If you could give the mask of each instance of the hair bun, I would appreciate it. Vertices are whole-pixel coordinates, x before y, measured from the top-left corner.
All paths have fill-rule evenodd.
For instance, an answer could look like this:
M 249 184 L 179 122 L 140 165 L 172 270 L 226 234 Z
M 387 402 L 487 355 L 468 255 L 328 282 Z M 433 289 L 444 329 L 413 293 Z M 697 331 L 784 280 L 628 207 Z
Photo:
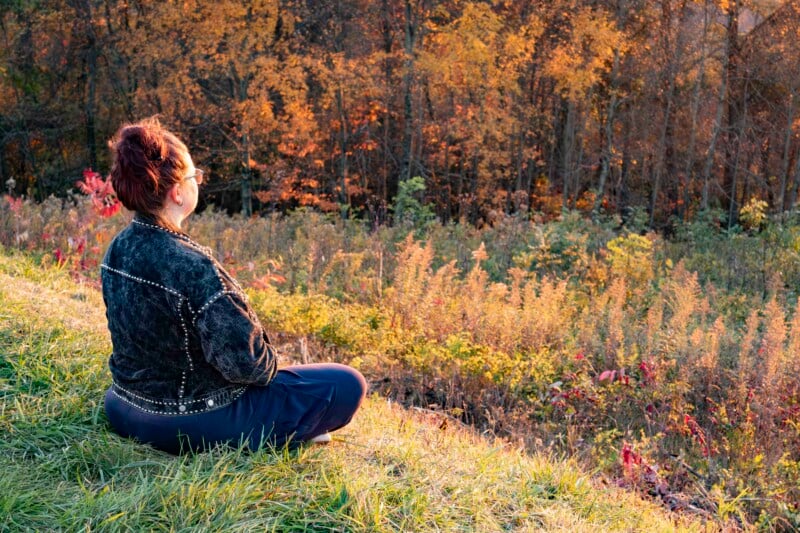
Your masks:
M 167 144 L 162 134 L 160 124 L 154 120 L 125 128 L 122 133 L 123 140 L 141 150 L 141 154 L 147 162 L 159 164 L 163 162 L 167 154 Z
M 156 118 L 149 118 L 136 123 L 124 125 L 118 131 L 111 146 L 114 158 L 111 174 L 112 182 L 118 197 L 125 207 L 131 210 L 156 216 L 163 208 L 168 189 L 183 179 L 188 158 L 188 149 L 174 134 L 163 128 Z
M 167 151 L 166 142 L 160 132 L 153 132 L 149 135 L 147 135 L 146 140 L 149 141 L 147 146 L 144 147 L 144 151 L 147 158 L 150 162 L 159 164 L 164 161 Z

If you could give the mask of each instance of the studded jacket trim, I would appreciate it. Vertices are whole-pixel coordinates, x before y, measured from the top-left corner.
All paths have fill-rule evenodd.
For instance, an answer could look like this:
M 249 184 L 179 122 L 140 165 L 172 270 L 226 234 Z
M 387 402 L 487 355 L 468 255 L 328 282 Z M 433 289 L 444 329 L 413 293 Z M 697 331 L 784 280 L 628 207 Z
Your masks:
M 202 398 L 180 401 L 168 401 L 149 399 L 129 391 L 114 382 L 111 389 L 112 393 L 125 402 L 141 410 L 152 414 L 167 415 L 187 415 L 210 411 L 229 405 L 245 392 L 246 387 L 234 387 L 220 391 Z

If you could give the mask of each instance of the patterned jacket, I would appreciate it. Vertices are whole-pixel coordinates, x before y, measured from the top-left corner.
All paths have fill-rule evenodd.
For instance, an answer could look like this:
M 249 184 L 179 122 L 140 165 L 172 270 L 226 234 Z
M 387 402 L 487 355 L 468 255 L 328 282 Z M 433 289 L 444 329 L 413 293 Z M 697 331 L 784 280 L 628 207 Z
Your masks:
M 109 364 L 113 380 L 112 392 L 124 401 L 149 413 L 168 415 L 184 415 L 213 410 L 229 404 L 241 395 L 248 385 L 267 385 L 276 374 L 276 356 L 265 333 L 240 286 L 212 256 L 209 249 L 194 242 L 185 235 L 158 226 L 153 219 L 137 214 L 129 226 L 114 237 L 101 266 L 102 289 L 113 349 Z

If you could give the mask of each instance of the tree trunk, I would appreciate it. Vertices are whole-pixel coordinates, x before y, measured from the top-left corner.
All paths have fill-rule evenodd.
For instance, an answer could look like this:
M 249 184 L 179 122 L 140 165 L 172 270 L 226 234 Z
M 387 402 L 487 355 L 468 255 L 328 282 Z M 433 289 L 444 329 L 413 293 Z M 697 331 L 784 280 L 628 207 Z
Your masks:
M 410 179 L 415 169 L 415 164 L 413 160 L 413 139 L 414 129 L 413 121 L 414 117 L 413 98 L 415 59 L 415 52 L 417 33 L 417 26 L 413 16 L 413 11 L 410 0 L 405 0 L 405 22 L 404 27 L 405 69 L 403 77 L 404 119 L 404 126 L 402 146 L 402 162 L 398 181 L 404 181 Z
M 737 199 L 737 177 L 741 143 L 743 113 L 740 107 L 744 101 L 741 89 L 742 83 L 738 78 L 739 72 L 739 51 L 738 28 L 739 0 L 734 0 L 730 3 L 729 20 L 726 41 L 727 68 L 724 72 L 728 79 L 727 88 L 727 120 L 725 154 L 725 161 L 723 177 L 723 187 L 728 195 L 728 229 L 733 226 L 738 212 Z
M 736 199 L 737 205 L 744 205 L 747 201 L 750 196 L 751 177 L 749 172 L 744 172 L 744 181 L 742 185 L 742 193 L 740 197 Z M 751 168 L 752 161 L 755 155 L 751 152 L 748 152 L 746 161 L 744 166 L 745 170 Z M 736 167 L 738 170 L 738 160 L 737 158 Z
M 584 116 L 583 108 L 575 108 L 576 114 L 573 120 L 574 124 L 574 132 L 573 143 L 577 150 L 572 166 L 572 187 L 573 193 L 571 207 L 573 209 L 577 208 L 579 198 L 583 183 L 581 182 L 584 175 L 583 169 L 585 168 L 584 162 L 585 150 L 585 145 L 583 136 L 586 126 L 587 116 Z M 585 102 L 591 102 L 594 97 L 594 87 L 590 87 L 586 97 Z
M 565 105 L 562 109 L 564 118 L 562 125 L 562 132 L 560 146 L 561 173 L 563 182 L 562 199 L 562 209 L 568 209 L 571 190 L 572 167 L 573 165 L 572 159 L 575 133 L 574 121 L 574 104 L 570 101 L 564 101 Z
M 427 176 L 424 176 L 423 153 L 424 146 L 423 137 L 423 132 L 424 108 L 423 103 L 424 95 L 422 90 L 417 90 L 417 104 L 414 108 L 418 111 L 415 126 L 416 131 L 414 136 L 415 142 L 411 143 L 416 153 L 412 156 L 413 166 L 409 169 L 414 173 L 409 177 L 421 176 L 427 179 Z
M 617 75 L 619 67 L 620 57 L 619 50 L 614 50 L 614 57 L 613 64 L 610 76 L 610 99 L 607 107 L 606 118 L 603 133 L 604 144 L 602 149 L 601 160 L 601 166 L 596 195 L 592 211 L 592 216 L 596 217 L 599 213 L 600 208 L 604 197 L 606 181 L 609 173 L 614 141 L 613 137 L 615 114 L 617 103 Z
M 670 58 L 666 70 L 667 83 L 662 126 L 656 151 L 656 161 L 654 167 L 649 226 L 653 229 L 658 197 L 664 172 L 672 168 L 671 157 L 672 134 L 673 130 L 672 119 L 676 93 L 676 80 L 684 50 L 683 41 L 684 34 L 681 30 L 685 17 L 685 9 L 682 10 L 678 20 L 678 33 L 674 47 L 670 44 L 670 34 L 673 21 L 670 5 L 664 4 L 662 20 L 662 28 L 665 54 Z
M 709 21 L 709 16 L 707 6 L 704 9 L 704 20 L 703 31 L 700 44 L 701 48 L 701 56 L 698 68 L 698 74 L 694 82 L 691 109 L 691 125 L 689 142 L 686 155 L 686 163 L 684 171 L 686 182 L 684 189 L 684 196 L 681 217 L 685 222 L 688 218 L 690 201 L 691 202 L 694 179 L 695 150 L 697 133 L 697 126 L 700 104 L 701 87 L 704 83 L 705 77 L 705 65 L 707 58 L 707 52 L 706 41 L 708 33 Z
M 769 163 L 772 150 L 772 140 L 770 135 L 767 135 L 765 139 L 761 144 L 760 149 L 759 171 L 762 182 L 766 187 L 767 194 L 772 201 L 772 205 L 775 205 L 774 190 L 769 186 L 770 180 L 770 170 Z M 743 196 L 745 203 L 750 196 L 751 195 L 747 194 Z M 751 167 L 748 165 L 744 167 L 746 170 L 746 175 Z
M 87 63 L 87 93 L 85 109 L 86 119 L 86 140 L 89 157 L 89 164 L 91 168 L 97 169 L 97 154 L 96 131 L 95 120 L 96 98 L 97 53 L 96 44 L 96 40 L 92 38 L 88 52 Z
M 135 91 L 136 85 L 136 79 L 131 70 L 129 63 L 115 50 L 103 48 L 102 56 L 108 64 L 109 68 L 114 67 L 116 70 L 108 78 L 117 95 L 122 101 L 125 112 L 125 118 L 130 121 L 134 121 L 134 108 L 131 96 Z M 113 25 L 114 17 L 111 0 L 105 0 L 105 12 L 108 34 L 112 43 L 115 39 L 117 31 Z M 130 30 L 128 19 L 128 4 L 124 4 L 118 7 L 114 6 L 114 13 L 118 13 L 119 23 L 119 29 L 124 32 Z
M 558 180 L 561 160 L 560 154 L 561 140 L 563 137 L 561 129 L 563 128 L 564 122 L 562 118 L 563 100 L 559 103 L 557 110 L 554 103 L 552 113 L 553 118 L 552 127 L 552 134 L 549 140 L 549 156 L 547 160 L 547 169 L 548 189 L 547 193 L 551 194 L 554 190 Z
M 798 196 L 798 191 L 800 188 L 800 148 L 795 151 L 795 158 L 793 167 L 791 180 L 794 186 L 791 189 L 789 205 L 786 207 L 790 210 L 794 209 Z
M 619 212 L 628 207 L 629 199 L 628 183 L 630 174 L 631 160 L 631 127 L 630 120 L 626 120 L 626 124 L 622 150 L 622 158 L 618 184 L 616 194 L 617 194 L 616 203 Z
M 383 49 L 385 56 L 383 63 L 386 95 L 385 100 L 385 107 L 387 111 L 383 113 L 383 134 L 384 150 L 388 153 L 384 153 L 382 164 L 382 177 L 378 195 L 386 205 L 390 200 L 390 193 L 388 189 L 389 175 L 389 161 L 394 158 L 390 141 L 390 133 L 393 127 L 392 122 L 392 114 L 388 111 L 391 107 L 391 96 L 394 91 L 393 69 L 390 57 L 393 47 L 393 39 L 392 26 L 393 20 L 388 0 L 382 0 L 382 27 Z
M 782 164 L 780 178 L 780 187 L 777 202 L 778 213 L 782 213 L 786 210 L 785 199 L 786 199 L 787 185 L 789 179 L 790 153 L 793 130 L 793 126 L 795 110 L 796 91 L 795 88 L 791 88 L 791 93 L 787 113 L 787 123 L 784 136 L 782 159 Z
M 463 211 L 463 195 L 465 176 L 466 168 L 465 149 L 462 143 L 460 150 L 459 172 L 457 186 L 457 192 L 456 196 L 458 204 L 457 206 L 459 223 L 466 217 Z
M 340 125 L 339 140 L 341 154 L 340 155 L 340 174 L 339 179 L 340 183 L 339 202 L 349 209 L 342 209 L 342 214 L 343 218 L 347 218 L 347 214 L 349 210 L 350 204 L 347 181 L 348 177 L 348 161 L 347 157 L 348 147 L 347 117 L 344 108 L 343 95 L 343 91 L 340 86 L 336 93 L 336 102 Z
M 726 97 L 728 90 L 728 77 L 729 65 L 732 52 L 732 47 L 731 38 L 725 39 L 725 49 L 723 55 L 723 61 L 720 78 L 720 84 L 718 92 L 717 106 L 714 125 L 710 142 L 706 154 L 703 172 L 703 187 L 701 207 L 704 210 L 708 209 L 709 203 L 711 172 L 715 158 L 716 146 L 720 133 L 723 128 L 722 123 Z M 734 9 L 730 9 L 728 16 L 728 34 L 730 34 L 730 28 L 738 25 L 738 18 Z
M 670 125 L 675 89 L 674 77 L 671 77 L 667 94 L 667 99 L 665 103 L 663 122 L 658 145 L 656 149 L 656 160 L 653 170 L 653 184 L 650 207 L 650 214 L 649 227 L 653 229 L 661 178 L 664 170 L 667 140 L 670 129 Z
M 452 199 L 450 177 L 450 147 L 449 143 L 445 143 L 444 170 L 442 182 L 442 187 L 441 187 L 443 196 L 442 200 L 444 205 L 442 211 L 443 211 L 442 222 L 446 225 L 452 216 Z
M 513 170 L 515 177 L 514 192 L 522 190 L 523 184 L 523 155 L 524 135 L 522 126 L 520 125 L 516 137 L 516 149 L 514 155 L 515 168 Z M 522 119 L 519 123 L 522 124 Z
M 76 33 L 83 36 L 85 43 L 83 53 L 83 76 L 85 83 L 84 116 L 87 154 L 89 166 L 93 169 L 97 169 L 97 153 L 95 123 L 96 97 L 97 60 L 98 54 L 97 36 L 94 28 L 92 14 L 92 6 L 88 0 L 77 0 L 73 4 L 79 23 L 74 26 Z
M 249 136 L 245 132 L 242 137 L 242 162 L 243 166 L 241 182 L 241 201 L 242 205 L 241 212 L 244 218 L 249 218 L 252 214 L 252 175 L 250 165 L 250 153 Z
M 735 125 L 737 126 L 736 130 L 731 132 L 735 135 L 736 140 L 733 160 L 726 163 L 726 170 L 730 166 L 731 179 L 730 188 L 730 198 L 728 222 L 728 229 L 731 229 L 738 221 L 739 206 L 746 202 L 749 195 L 749 173 L 745 174 L 745 181 L 742 194 L 739 198 L 738 191 L 739 187 L 738 180 L 740 164 L 742 153 L 741 147 L 745 128 L 745 121 L 744 119 L 747 115 L 747 103 L 748 93 L 746 84 L 741 96 L 742 108 L 738 110 L 738 116 Z M 743 168 L 748 172 L 752 162 L 752 152 L 748 152 L 746 163 Z

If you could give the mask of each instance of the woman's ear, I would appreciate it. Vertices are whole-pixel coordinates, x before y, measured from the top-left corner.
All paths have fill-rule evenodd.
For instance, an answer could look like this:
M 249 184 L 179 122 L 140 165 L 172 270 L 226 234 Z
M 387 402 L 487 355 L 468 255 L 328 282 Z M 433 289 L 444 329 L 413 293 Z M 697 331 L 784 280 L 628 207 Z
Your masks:
M 172 202 L 179 206 L 183 206 L 184 201 L 183 200 L 182 193 L 180 189 L 180 182 L 176 182 L 170 189 L 167 196 Z

